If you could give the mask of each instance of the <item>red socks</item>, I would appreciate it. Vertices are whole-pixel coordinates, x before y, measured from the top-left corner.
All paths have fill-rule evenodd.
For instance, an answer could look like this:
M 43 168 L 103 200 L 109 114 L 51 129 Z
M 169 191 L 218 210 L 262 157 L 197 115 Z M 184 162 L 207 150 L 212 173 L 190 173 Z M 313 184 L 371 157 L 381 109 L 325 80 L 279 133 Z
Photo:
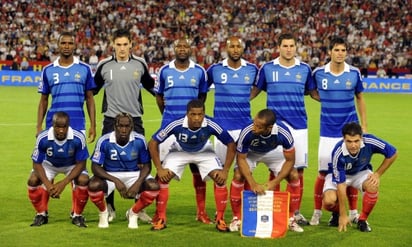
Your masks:
M 193 173 L 193 185 L 195 189 L 196 200 L 197 206 L 197 214 L 205 213 L 206 193 L 206 182 L 203 181 L 201 177 L 200 173 Z
M 133 213 L 137 213 L 152 203 L 157 196 L 159 195 L 159 191 L 143 191 L 140 195 L 139 199 L 137 201 L 132 208 Z
M 359 220 L 366 220 L 374 207 L 376 205 L 378 197 L 378 192 L 373 193 L 369 192 L 365 192 L 363 196 L 362 207 L 362 211 L 360 215 Z
M 286 192 L 287 190 L 290 194 L 289 216 L 290 217 L 294 216 L 295 211 L 299 210 L 299 206 L 300 190 L 300 180 L 298 179 L 296 180 L 290 181 L 287 185 Z
M 314 193 L 314 204 L 315 210 L 321 210 L 322 208 L 322 200 L 323 190 L 325 179 L 325 174 L 321 173 L 319 173 L 317 178 L 315 182 Z
M 219 220 L 224 218 L 224 213 L 226 208 L 227 202 L 228 193 L 226 185 L 220 186 L 215 183 L 214 185 L 214 189 L 216 208 L 217 213 L 216 218 L 216 220 Z
M 46 214 L 45 213 L 47 210 L 48 199 L 49 195 L 47 191 L 44 187 L 40 186 L 34 187 L 30 187 L 29 185 L 28 190 L 28 195 L 31 202 L 37 213 L 41 214 L 42 213 Z
M 76 185 L 73 191 L 74 202 L 73 209 L 74 215 L 80 215 L 82 214 L 85 207 L 89 196 L 87 186 L 80 186 Z
M 230 200 L 232 211 L 233 216 L 238 218 L 239 220 L 241 217 L 241 192 L 242 192 L 244 188 L 244 184 L 245 183 L 234 180 L 232 180 L 230 190 Z
M 96 205 L 100 212 L 102 212 L 106 210 L 106 203 L 104 201 L 104 192 L 102 191 L 94 192 L 88 191 L 89 196 L 91 201 Z
M 164 219 L 166 222 L 166 209 L 168 201 L 169 195 L 169 183 L 164 183 L 159 180 L 158 181 L 158 182 L 160 186 L 160 190 L 157 196 L 156 201 L 157 199 L 156 208 L 156 214 L 157 214 L 159 218 Z

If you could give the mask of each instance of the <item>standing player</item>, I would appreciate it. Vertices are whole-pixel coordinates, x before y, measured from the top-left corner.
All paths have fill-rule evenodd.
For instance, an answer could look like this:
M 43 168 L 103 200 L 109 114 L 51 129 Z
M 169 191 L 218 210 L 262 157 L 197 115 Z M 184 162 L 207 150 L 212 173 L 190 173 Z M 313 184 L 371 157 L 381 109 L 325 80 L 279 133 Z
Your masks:
M 166 228 L 166 211 L 169 194 L 169 183 L 172 178 L 181 179 L 184 169 L 189 162 L 198 165 L 200 175 L 203 181 L 210 179 L 214 180 L 214 188 L 216 208 L 216 227 L 219 231 L 226 232 L 228 229 L 224 220 L 224 213 L 226 208 L 228 192 L 226 185 L 227 174 L 233 161 L 235 154 L 235 143 L 228 132 L 211 119 L 205 116 L 205 107 L 203 101 L 195 99 L 190 101 L 187 105 L 187 111 L 186 116 L 179 118 L 165 126 L 160 128 L 152 137 L 149 143 L 149 149 L 153 162 L 156 167 L 158 181 L 161 187 L 157 203 L 157 209 L 158 219 L 153 226 L 151 230 L 162 230 Z M 216 137 L 227 146 L 226 158 L 222 168 L 222 163 L 217 157 L 209 140 L 212 135 Z M 166 140 L 170 135 L 174 135 L 176 140 L 168 153 L 162 163 L 160 159 L 159 148 L 159 144 Z
M 237 144 L 237 164 L 241 174 L 242 179 L 246 179 L 251 191 L 257 194 L 264 194 L 266 190 L 275 190 L 283 179 L 287 179 L 288 185 L 299 183 L 298 179 L 290 180 L 290 173 L 293 169 L 295 162 L 295 151 L 293 138 L 287 127 L 280 122 L 276 123 L 276 114 L 271 110 L 265 109 L 258 112 L 252 123 L 247 126 L 241 131 Z M 292 189 L 287 189 L 290 191 L 289 220 L 289 230 L 296 232 L 303 232 L 304 230 L 297 223 L 294 217 L 294 213 L 298 208 L 297 198 L 299 197 L 299 186 L 292 186 Z M 263 163 L 269 168 L 270 172 L 276 174 L 264 185 L 258 184 L 253 177 L 252 173 L 259 162 Z
M 60 55 L 52 64 L 45 66 L 41 74 L 42 80 L 37 91 L 42 94 L 38 105 L 37 120 L 37 134 L 41 132 L 44 118 L 46 115 L 46 130 L 52 126 L 52 119 L 55 112 L 62 111 L 66 112 L 70 117 L 71 127 L 77 130 L 85 132 L 85 116 L 83 106 L 85 100 L 90 121 L 90 127 L 88 131 L 88 136 L 89 142 L 93 142 L 96 135 L 95 104 L 92 90 L 95 88 L 92 72 L 89 66 L 81 61 L 73 55 L 75 48 L 75 38 L 73 34 L 69 32 L 62 32 L 58 39 L 58 47 Z M 53 98 L 50 107 L 47 112 L 49 94 Z
M 346 231 L 347 225 L 352 223 L 346 214 L 346 186 L 353 186 L 363 193 L 362 206 L 362 210 L 357 223 L 358 229 L 363 232 L 370 232 L 371 228 L 367 222 L 368 217 L 377 202 L 380 178 L 396 159 L 397 155 L 396 148 L 383 140 L 376 137 L 370 134 L 362 134 L 362 127 L 357 123 L 352 122 L 345 124 L 342 130 L 343 140 L 339 141 L 334 148 L 332 154 L 332 162 L 329 166 L 329 172 L 325 179 L 323 203 L 325 208 L 340 215 L 338 225 L 338 231 Z M 376 153 L 382 154 L 385 157 L 380 166 L 373 172 L 371 162 L 372 156 Z
M 48 206 L 49 196 L 59 199 L 67 184 L 72 183 L 73 191 L 73 209 L 72 223 L 79 227 L 87 227 L 82 213 L 86 205 L 88 197 L 87 186 L 89 179 L 86 169 L 86 161 L 89 155 L 87 148 L 84 134 L 70 127 L 70 122 L 68 114 L 64 112 L 55 112 L 52 118 L 52 127 L 38 134 L 35 147 L 32 155 L 33 165 L 33 170 L 28 181 L 28 195 L 31 202 L 37 213 L 31 226 L 40 226 L 48 223 Z M 55 179 L 58 174 L 63 174 L 66 176 L 61 180 L 56 183 Z
M 162 121 L 161 126 L 164 127 L 170 122 L 185 115 L 187 103 L 193 99 L 200 99 L 203 103 L 206 99 L 206 95 L 208 90 L 207 83 L 207 76 L 204 68 L 190 60 L 191 50 L 191 41 L 185 38 L 179 38 L 174 43 L 175 59 L 161 68 L 158 75 L 159 84 L 156 91 L 156 101 L 162 116 Z M 193 183 L 196 195 L 197 209 L 196 220 L 208 224 L 212 223 L 207 214 L 205 209 L 206 193 L 206 184 L 202 179 L 196 165 L 189 165 L 193 175 Z M 160 158 L 162 161 L 169 151 L 170 146 L 176 139 L 172 136 L 160 145 Z
M 242 58 L 245 46 L 242 40 L 238 37 L 233 36 L 227 39 L 226 46 L 228 57 L 222 61 L 211 66 L 207 71 L 209 87 L 213 84 L 215 89 L 214 106 L 214 120 L 226 130 L 227 130 L 234 140 L 237 140 L 241 129 L 251 122 L 251 114 L 250 97 L 253 85 L 257 75 L 258 70 L 257 66 L 248 62 Z M 230 225 L 232 231 L 240 226 L 241 210 L 241 192 L 244 187 L 244 182 L 239 180 L 240 172 L 235 168 L 235 176 L 231 182 L 230 193 L 230 199 L 232 210 L 233 218 Z M 226 150 L 226 146 L 216 138 L 214 141 L 214 148 L 217 155 L 221 161 L 225 161 Z
M 295 164 L 290 176 L 291 180 L 299 179 L 299 183 L 292 183 L 287 186 L 300 186 L 299 198 L 297 198 L 298 207 L 294 217 L 299 224 L 308 224 L 308 222 L 300 212 L 300 208 L 303 192 L 304 178 L 303 180 L 304 169 L 308 167 L 308 131 L 307 116 L 305 107 L 304 96 L 309 94 L 316 99 L 316 86 L 312 78 L 310 65 L 296 59 L 296 40 L 292 34 L 288 33 L 284 33 L 279 36 L 278 41 L 278 49 L 280 54 L 278 58 L 264 64 L 260 69 L 257 84 L 253 91 L 252 97 L 255 97 L 262 90 L 267 91 L 267 107 L 275 112 L 277 119 L 288 127 L 291 132 L 294 139 L 296 152 L 295 157 Z M 269 176 L 274 177 L 273 172 Z
M 335 145 L 341 138 L 341 131 L 346 122 L 359 122 L 357 112 L 359 112 L 363 132 L 367 133 L 366 110 L 366 106 L 362 92 L 364 91 L 360 70 L 344 62 L 347 56 L 347 46 L 345 42 L 342 38 L 337 37 L 330 40 L 329 53 L 331 61 L 325 65 L 314 70 L 313 75 L 318 91 L 321 104 L 320 127 L 320 137 L 318 155 L 318 169 L 319 173 L 314 186 L 314 195 L 315 207 L 313 215 L 310 222 L 311 225 L 318 225 L 322 214 L 322 195 L 325 178 L 328 169 L 328 165 L 331 161 L 331 153 Z M 350 214 L 350 220 L 356 222 L 359 215 L 357 209 L 357 192 L 356 188 L 348 187 L 348 191 Z M 338 214 L 333 214 L 328 224 L 331 226 L 338 226 Z M 354 97 L 357 101 L 355 107 Z
M 97 86 L 95 93 L 97 94 L 102 87 L 104 88 L 104 96 L 102 104 L 102 111 L 104 115 L 102 135 L 114 131 L 115 116 L 121 112 L 127 112 L 133 117 L 134 129 L 137 133 L 144 135 L 144 129 L 142 119 L 143 111 L 143 107 L 141 91 L 142 86 L 149 92 L 154 95 L 153 89 L 154 87 L 154 80 L 149 73 L 147 64 L 144 60 L 131 54 L 132 42 L 132 38 L 129 30 L 119 29 L 113 33 L 113 41 L 114 55 L 104 59 L 98 64 L 94 79 Z M 109 222 L 115 218 L 114 195 L 112 192 L 106 199 L 109 209 Z M 142 211 L 139 216 L 142 221 L 151 221 L 150 217 Z
M 133 131 L 133 118 L 127 113 L 121 113 L 116 116 L 114 125 L 115 129 L 111 132 L 100 137 L 97 143 L 93 156 L 91 157 L 92 163 L 92 170 L 94 174 L 90 181 L 88 186 L 90 199 L 99 209 L 99 219 L 98 228 L 109 228 L 108 215 L 108 210 L 104 200 L 104 196 L 117 189 L 123 198 L 138 198 L 127 214 L 129 222 L 128 227 L 132 229 L 138 228 L 138 213 L 153 202 L 159 192 L 159 186 L 155 179 L 150 175 L 151 167 L 151 162 L 144 136 Z
M 39 86 L 38 91 L 41 95 L 38 107 L 37 118 L 37 126 L 36 136 L 40 133 L 45 115 L 46 117 L 46 130 L 52 126 L 52 118 L 54 114 L 59 111 L 64 111 L 69 115 L 72 128 L 82 132 L 86 134 L 84 106 L 85 100 L 90 123 L 90 127 L 88 131 L 88 141 L 93 142 L 96 136 L 95 103 L 92 90 L 96 87 L 95 86 L 90 66 L 82 62 L 78 58 L 73 55 L 76 47 L 75 42 L 75 36 L 70 32 L 62 32 L 58 39 L 59 57 L 52 63 L 44 67 L 41 76 L 42 80 Z M 52 98 L 49 110 L 47 109 L 49 102 L 49 94 Z M 74 212 L 72 208 L 71 214 Z M 73 207 L 75 206 L 73 201 Z

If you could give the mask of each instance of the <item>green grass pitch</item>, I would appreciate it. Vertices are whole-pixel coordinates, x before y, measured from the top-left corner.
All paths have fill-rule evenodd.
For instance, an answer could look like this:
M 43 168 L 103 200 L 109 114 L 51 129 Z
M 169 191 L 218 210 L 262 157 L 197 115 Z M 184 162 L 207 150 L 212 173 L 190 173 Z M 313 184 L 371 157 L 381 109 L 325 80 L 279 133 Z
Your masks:
M 412 197 L 411 189 L 412 183 L 410 178 L 412 154 L 411 146 L 412 130 L 412 94 L 365 94 L 367 108 L 369 132 L 387 140 L 398 148 L 399 156 L 397 160 L 381 179 L 381 184 L 379 201 L 368 220 L 373 230 L 371 233 L 361 233 L 353 226 L 345 233 L 339 233 L 336 228 L 329 228 L 327 224 L 330 214 L 324 211 L 320 226 L 304 226 L 305 233 L 288 232 L 286 237 L 279 239 L 265 239 L 243 238 L 237 233 L 220 233 L 211 225 L 204 225 L 195 221 L 195 202 L 190 171 L 185 171 L 182 181 L 172 181 L 170 185 L 170 198 L 168 208 L 168 228 L 160 232 L 151 232 L 149 224 L 141 223 L 136 231 L 128 229 L 124 213 L 131 205 L 133 201 L 121 199 L 116 192 L 117 219 L 106 229 L 97 229 L 98 210 L 89 200 L 84 213 L 89 227 L 85 229 L 80 229 L 71 224 L 69 217 L 71 202 L 70 187 L 66 188 L 61 199 L 50 199 L 49 208 L 49 224 L 36 228 L 30 227 L 35 212 L 28 199 L 26 182 L 31 168 L 30 156 L 35 140 L 35 124 L 39 96 L 35 87 L 7 87 L 0 87 L 0 246 L 7 246 L 226 246 L 386 246 L 410 246 L 412 242 L 410 231 L 412 210 L 410 205 Z M 313 206 L 313 185 L 317 172 L 317 149 L 319 130 L 319 103 L 307 98 L 307 105 L 309 120 L 309 167 L 305 172 L 305 188 L 301 211 L 307 218 L 311 217 Z M 159 126 L 161 116 L 153 98 L 145 92 L 143 96 L 145 109 L 144 122 L 148 139 Z M 214 210 L 213 189 L 212 184 L 208 183 L 206 204 L 209 215 L 213 218 Z M 252 103 L 253 114 L 265 107 L 266 94 L 262 93 Z M 101 127 L 101 94 L 96 99 L 98 126 L 98 134 Z M 266 169 L 261 164 L 255 174 L 261 182 L 267 179 Z M 211 115 L 213 106 L 213 90 L 207 98 L 207 113 Z M 226 220 L 230 222 L 231 216 L 230 205 L 227 206 Z M 373 163 L 375 168 L 379 165 L 382 157 L 376 156 Z M 154 213 L 154 204 L 146 208 L 149 215 Z M 91 153 L 95 143 L 91 143 L 89 149 Z

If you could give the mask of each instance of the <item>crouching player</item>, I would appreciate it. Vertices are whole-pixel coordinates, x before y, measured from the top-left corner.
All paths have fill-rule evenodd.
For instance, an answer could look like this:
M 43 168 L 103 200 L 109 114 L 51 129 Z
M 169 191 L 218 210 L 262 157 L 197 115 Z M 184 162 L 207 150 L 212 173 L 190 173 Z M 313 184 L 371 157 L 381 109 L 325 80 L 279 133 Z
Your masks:
M 33 164 L 33 170 L 28 181 L 28 192 L 29 198 L 37 213 L 31 226 L 40 226 L 48 223 L 48 207 L 49 195 L 53 198 L 59 198 L 68 183 L 73 183 L 73 210 L 72 223 L 79 227 L 87 227 L 82 213 L 86 205 L 88 197 L 87 190 L 87 186 L 89 179 L 86 168 L 86 162 L 89 155 L 84 134 L 71 128 L 68 114 L 64 112 L 57 112 L 53 115 L 52 122 L 52 127 L 39 133 L 32 156 Z M 59 174 L 65 174 L 64 178 L 58 182 L 54 181 L 55 177 Z
M 346 231 L 347 225 L 351 223 L 346 213 L 346 190 L 347 186 L 353 186 L 363 193 L 362 206 L 362 210 L 357 223 L 358 229 L 363 232 L 370 232 L 371 228 L 367 222 L 368 217 L 377 202 L 380 178 L 391 165 L 397 157 L 397 152 L 394 146 L 370 134 L 362 134 L 362 127 L 357 123 L 351 122 L 344 125 L 342 131 L 343 139 L 337 143 L 332 153 L 332 162 L 329 166 L 329 173 L 325 179 L 323 202 L 324 208 L 339 215 L 339 220 L 338 231 Z M 380 153 L 385 157 L 381 164 L 375 172 L 372 171 L 371 158 L 374 153 Z
M 108 217 L 108 210 L 104 198 L 116 189 L 123 198 L 138 199 L 126 214 L 128 218 L 128 228 L 134 229 L 138 228 L 138 213 L 143 209 L 152 203 L 159 193 L 159 186 L 155 179 L 149 175 L 151 170 L 151 162 L 144 136 L 133 131 L 133 120 L 130 114 L 124 113 L 116 115 L 115 122 L 114 131 L 106 134 L 99 138 L 92 156 L 92 170 L 95 175 L 91 178 L 88 186 L 90 199 L 99 209 L 99 219 L 98 228 L 109 228 Z
M 225 232 L 229 230 L 224 220 L 224 214 L 227 204 L 228 192 L 226 182 L 229 170 L 235 155 L 235 142 L 229 133 L 211 119 L 205 116 L 205 107 L 203 102 L 199 100 L 191 100 L 187 105 L 186 116 L 171 122 L 158 130 L 152 137 L 149 143 L 149 150 L 157 170 L 157 176 L 160 186 L 160 191 L 156 207 L 156 216 L 154 217 L 152 230 L 161 230 L 166 228 L 166 210 L 169 193 L 168 187 L 172 178 L 181 179 L 186 165 L 190 163 L 196 164 L 199 169 L 201 177 L 205 181 L 210 178 L 214 180 L 214 189 L 216 208 L 216 228 L 220 231 Z M 211 135 L 215 136 L 223 143 L 227 146 L 226 161 L 225 159 L 224 166 L 215 153 L 209 140 Z M 176 136 L 176 141 L 162 163 L 161 164 L 159 153 L 159 144 L 172 135 Z

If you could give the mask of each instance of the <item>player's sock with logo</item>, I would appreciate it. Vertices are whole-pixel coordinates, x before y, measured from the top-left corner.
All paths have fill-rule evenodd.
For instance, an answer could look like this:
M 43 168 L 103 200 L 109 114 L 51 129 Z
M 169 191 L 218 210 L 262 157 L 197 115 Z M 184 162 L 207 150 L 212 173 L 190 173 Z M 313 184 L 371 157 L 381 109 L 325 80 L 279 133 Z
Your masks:
M 74 214 L 74 216 L 81 215 L 87 203 L 88 197 L 88 191 L 87 186 L 75 186 L 73 195 L 74 195 L 75 200 L 73 201 L 75 202 L 73 210 Z
M 314 193 L 314 202 L 315 210 L 321 210 L 322 208 L 322 198 L 323 190 L 325 179 L 325 174 L 323 173 L 319 173 L 317 177 L 315 182 Z
M 197 208 L 197 213 L 200 214 L 205 214 L 206 210 L 205 211 L 206 195 L 206 182 L 203 181 L 199 172 L 193 172 L 193 185 L 195 189 L 196 198 Z
M 162 219 L 164 219 L 166 222 L 166 209 L 168 201 L 169 195 L 169 183 L 165 183 L 161 182 L 158 178 L 158 182 L 160 186 L 160 190 L 158 195 L 156 199 L 157 200 L 156 205 L 156 213 L 157 213 L 159 218 Z
M 288 182 L 286 190 L 290 193 L 290 198 L 289 213 L 289 217 L 293 217 L 296 210 L 297 211 L 299 209 L 299 205 L 300 189 L 300 180 L 298 179 L 294 180 L 292 180 Z
M 106 209 L 106 204 L 104 198 L 104 193 L 103 191 L 99 191 L 95 192 L 88 191 L 89 196 L 91 201 L 96 205 L 100 212 L 104 212 Z
M 239 220 L 241 217 L 241 192 L 243 191 L 244 187 L 244 182 L 237 181 L 233 179 L 231 183 L 230 190 L 230 200 L 233 217 L 238 217 Z
M 132 210 L 134 213 L 138 213 L 139 212 L 146 207 L 151 204 L 154 200 L 159 194 L 159 191 L 143 191 L 140 195 L 139 199 L 137 200 L 132 208 Z
M 269 181 L 270 181 L 276 178 L 275 174 L 271 171 L 270 170 L 269 177 Z M 274 191 L 280 191 L 280 184 L 279 184 L 275 186 Z
M 369 192 L 366 191 L 363 196 L 362 207 L 362 211 L 360 215 L 359 220 L 366 220 L 374 207 L 376 205 L 378 197 L 378 192 L 373 193 Z
M 216 208 L 217 213 L 216 216 L 216 220 L 220 220 L 224 218 L 224 214 L 227 204 L 228 192 L 227 187 L 226 185 L 220 186 L 215 183 L 214 185 L 214 189 Z
M 358 200 L 358 189 L 355 188 L 351 186 L 348 186 L 347 189 L 347 193 L 349 208 L 351 210 L 357 210 Z
M 37 213 L 41 214 L 45 214 L 46 212 L 47 207 L 44 201 L 43 193 L 46 192 L 47 194 L 47 191 L 41 186 L 34 187 L 28 186 L 28 195 L 31 202 Z

